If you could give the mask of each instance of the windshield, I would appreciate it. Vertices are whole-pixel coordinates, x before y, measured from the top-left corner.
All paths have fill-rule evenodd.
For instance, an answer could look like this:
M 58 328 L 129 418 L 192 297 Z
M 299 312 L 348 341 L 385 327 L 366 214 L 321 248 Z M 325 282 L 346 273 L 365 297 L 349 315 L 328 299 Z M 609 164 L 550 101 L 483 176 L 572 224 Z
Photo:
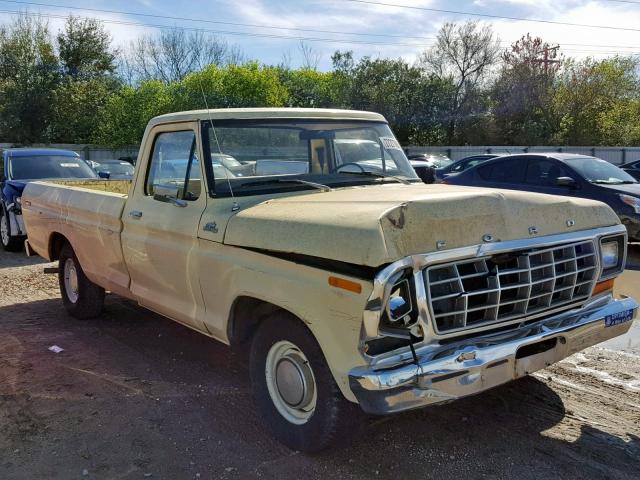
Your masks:
M 107 172 L 113 175 L 122 175 L 133 176 L 134 172 L 134 167 L 130 163 L 123 161 L 119 161 L 117 162 L 112 162 L 98 163 L 95 169 L 100 172 Z
M 9 178 L 17 180 L 31 180 L 57 178 L 96 178 L 97 176 L 90 166 L 79 157 L 56 155 L 35 155 L 33 156 L 9 156 Z
M 419 180 L 387 124 L 376 122 L 352 121 L 330 121 L 280 120 L 276 121 L 238 121 L 217 123 L 214 130 L 208 121 L 204 123 L 214 171 L 215 189 L 216 194 L 228 194 L 230 185 L 234 193 L 241 194 L 255 193 L 256 189 L 274 191 L 295 188 L 312 188 L 309 182 L 335 187 L 367 183 L 410 181 Z M 214 168 L 224 163 L 224 170 Z
M 636 180 L 630 175 L 618 167 L 604 160 L 594 157 L 580 157 L 578 158 L 570 158 L 566 160 L 567 164 L 574 169 L 591 183 L 611 184 L 636 183 Z

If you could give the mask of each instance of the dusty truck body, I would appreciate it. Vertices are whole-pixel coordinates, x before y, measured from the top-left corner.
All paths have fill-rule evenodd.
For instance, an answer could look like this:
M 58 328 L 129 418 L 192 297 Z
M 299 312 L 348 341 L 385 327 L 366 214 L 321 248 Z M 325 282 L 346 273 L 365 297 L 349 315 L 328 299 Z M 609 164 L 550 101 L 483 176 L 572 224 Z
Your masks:
M 132 182 L 31 183 L 23 194 L 23 209 L 29 236 L 27 248 L 50 260 L 58 260 L 63 303 L 72 315 L 83 319 L 101 314 L 105 290 L 127 297 L 143 306 L 227 344 L 250 342 L 252 392 L 262 417 L 276 437 L 292 448 L 309 451 L 323 448 L 350 428 L 356 403 L 367 413 L 384 414 L 445 402 L 489 389 L 544 367 L 589 346 L 627 332 L 639 305 L 632 299 L 613 299 L 613 280 L 623 271 L 627 234 L 610 208 L 599 202 L 518 192 L 423 184 L 412 169 L 383 117 L 369 112 L 285 109 L 187 111 L 154 118 L 147 127 Z M 341 163 L 334 147 L 341 139 L 374 141 L 380 152 L 358 161 Z M 229 157 L 242 166 L 233 171 L 219 159 Z

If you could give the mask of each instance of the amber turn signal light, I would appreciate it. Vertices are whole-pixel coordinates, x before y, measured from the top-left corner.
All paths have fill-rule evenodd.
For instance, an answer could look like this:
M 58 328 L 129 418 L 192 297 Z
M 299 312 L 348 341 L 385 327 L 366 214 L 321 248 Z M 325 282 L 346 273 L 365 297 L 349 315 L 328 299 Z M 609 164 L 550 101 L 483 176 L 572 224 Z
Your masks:
M 614 279 L 610 279 L 597 283 L 594 287 L 591 295 L 595 295 L 609 290 L 612 290 L 614 286 Z
M 362 288 L 361 284 L 345 279 L 331 276 L 327 279 L 330 286 L 343 289 L 354 293 L 358 293 L 358 294 L 362 292 Z

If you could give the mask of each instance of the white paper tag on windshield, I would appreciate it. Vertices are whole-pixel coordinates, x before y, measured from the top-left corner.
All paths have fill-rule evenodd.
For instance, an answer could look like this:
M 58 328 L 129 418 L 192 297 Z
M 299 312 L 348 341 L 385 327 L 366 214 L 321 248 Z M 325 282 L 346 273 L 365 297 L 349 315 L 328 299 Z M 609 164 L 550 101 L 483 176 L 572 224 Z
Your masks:
M 390 149 L 401 150 L 403 150 L 402 149 L 400 145 L 395 138 L 391 137 L 379 137 L 382 142 L 384 148 L 388 150 Z
M 59 164 L 61 167 L 68 168 L 80 168 L 80 165 L 76 163 L 61 163 Z

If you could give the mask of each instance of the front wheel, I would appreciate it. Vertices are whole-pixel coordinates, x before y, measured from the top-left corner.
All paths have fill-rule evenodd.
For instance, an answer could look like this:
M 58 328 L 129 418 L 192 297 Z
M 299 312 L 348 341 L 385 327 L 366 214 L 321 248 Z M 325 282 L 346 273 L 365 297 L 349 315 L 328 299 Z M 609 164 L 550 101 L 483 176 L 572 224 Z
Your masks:
M 72 316 L 79 319 L 85 319 L 99 316 L 103 309 L 105 293 L 104 289 L 90 281 L 85 275 L 72 247 L 68 243 L 63 246 L 59 256 L 59 266 L 58 273 L 60 289 L 63 303 L 68 313 Z
M 316 452 L 330 446 L 338 440 L 346 438 L 360 420 L 360 410 L 345 399 L 335 382 L 320 347 L 311 333 L 300 321 L 289 315 L 278 314 L 262 322 L 253 339 L 250 362 L 252 392 L 261 417 L 276 438 L 291 449 L 307 452 Z
M 0 242 L 2 246 L 5 251 L 15 252 L 20 250 L 22 247 L 22 237 L 12 236 L 11 227 L 8 213 L 5 209 L 0 206 L 1 209 L 0 214 Z

